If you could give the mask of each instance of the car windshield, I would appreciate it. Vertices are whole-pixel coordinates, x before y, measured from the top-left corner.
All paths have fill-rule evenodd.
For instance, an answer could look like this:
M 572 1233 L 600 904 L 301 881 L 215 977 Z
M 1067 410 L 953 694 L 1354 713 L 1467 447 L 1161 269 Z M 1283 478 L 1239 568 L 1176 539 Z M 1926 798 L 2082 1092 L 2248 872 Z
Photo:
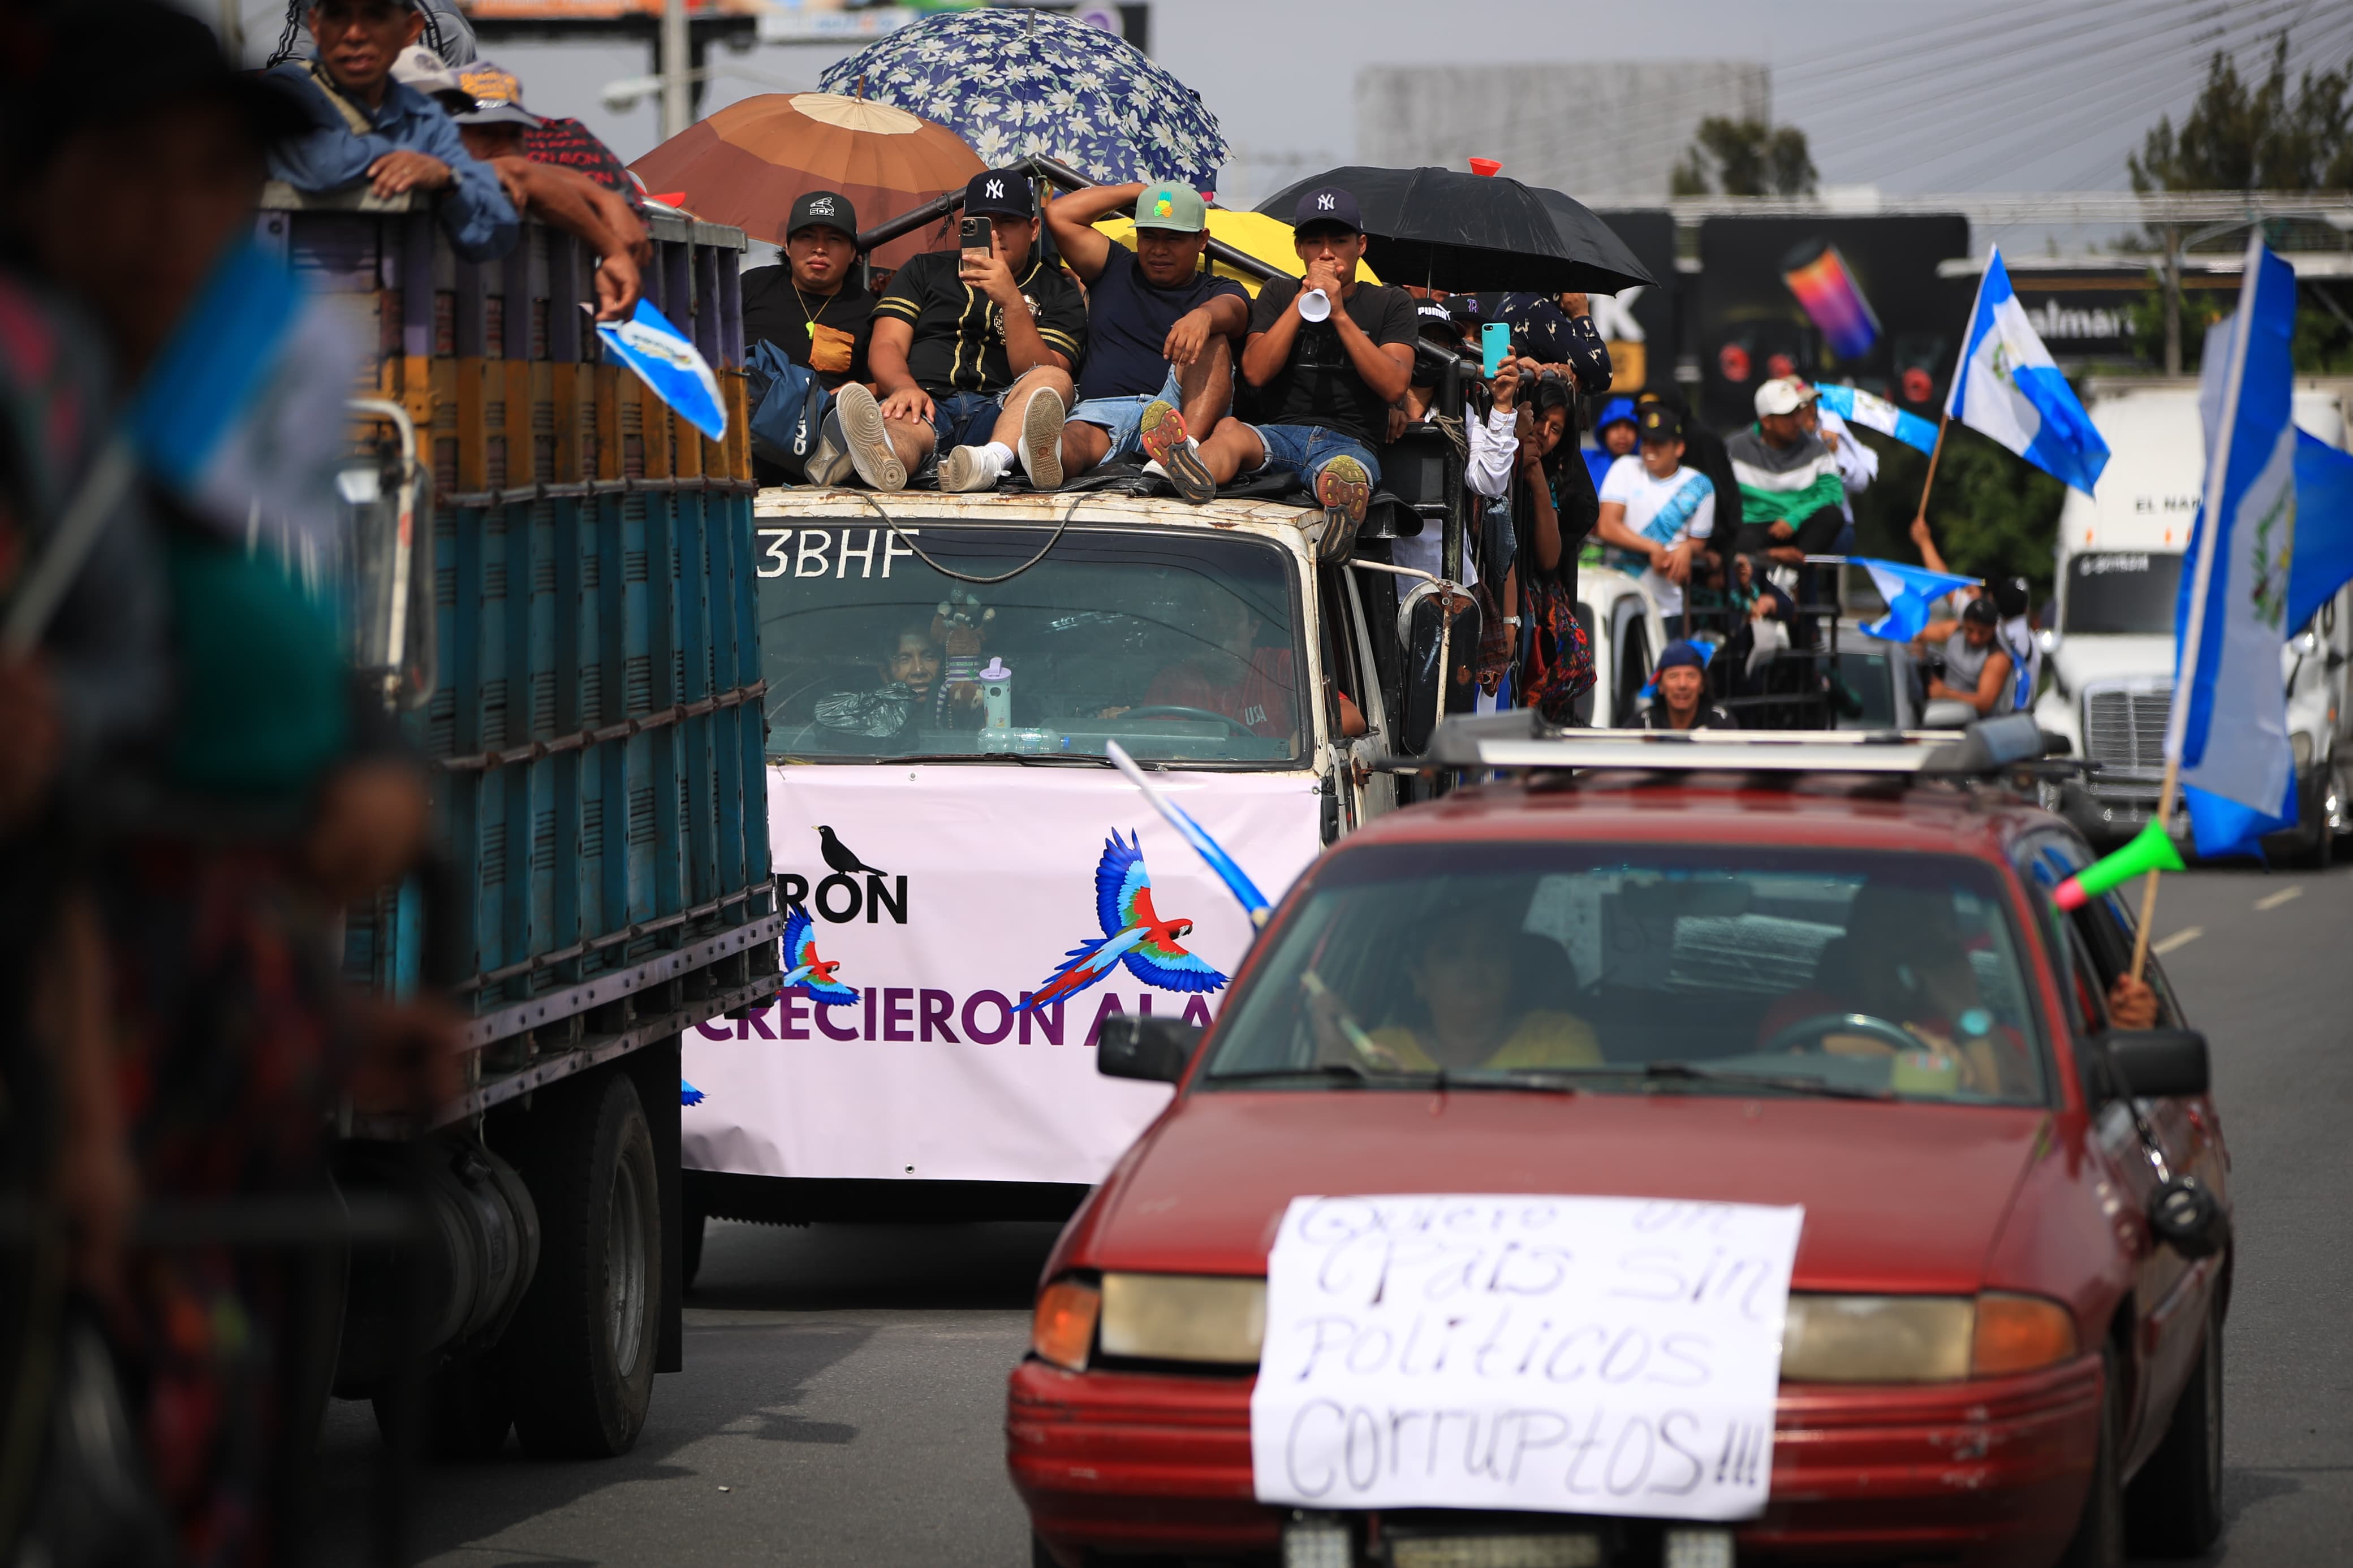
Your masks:
M 1288 556 L 1271 543 L 1238 535 L 1071 528 L 1035 565 L 1001 584 L 972 585 L 931 568 L 921 556 L 972 576 L 996 577 L 1036 557 L 1053 535 L 1048 528 L 922 524 L 809 527 L 755 520 L 770 757 L 805 759 L 1102 759 L 1111 739 L 1139 758 L 1244 766 L 1293 763 L 1305 752 L 1293 579 Z
M 2073 555 L 2068 563 L 2063 628 L 2069 635 L 2173 635 L 2182 556 L 2174 552 L 2093 552 Z
M 1837 657 L 1838 678 L 1856 700 L 1859 708 L 1848 717 L 1848 727 L 1883 729 L 1894 727 L 1898 720 L 1894 681 L 1904 667 L 1885 649 L 1841 647 Z
M 1202 1087 L 1350 1090 L 1383 1087 L 1563 1085 L 1605 1092 L 1676 1089 L 2015 1104 L 2043 1103 L 2049 1078 L 2014 931 L 1991 868 L 1957 856 L 1793 849 L 1516 844 L 1377 847 L 1333 856 L 1282 924 L 1223 1016 Z

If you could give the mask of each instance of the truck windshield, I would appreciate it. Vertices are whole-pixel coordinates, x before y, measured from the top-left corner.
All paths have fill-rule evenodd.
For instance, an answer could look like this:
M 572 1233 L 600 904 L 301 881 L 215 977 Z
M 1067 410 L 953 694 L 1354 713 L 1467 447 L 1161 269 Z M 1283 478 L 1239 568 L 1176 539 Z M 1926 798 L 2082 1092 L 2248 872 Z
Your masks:
M 1292 763 L 1304 754 L 1305 693 L 1289 557 L 1270 542 L 1230 535 L 1071 528 L 1038 564 L 1000 584 L 971 585 L 930 568 L 915 552 L 972 576 L 997 576 L 1035 557 L 1052 535 L 1048 528 L 944 524 L 807 527 L 755 520 L 770 757 L 805 759 L 1102 757 L 1111 739 L 1140 759 L 1246 765 Z
M 1202 1087 L 1349 1090 L 1427 1088 L 1440 1071 L 1449 1087 L 1644 1092 L 1670 1080 L 1689 1091 L 2040 1104 L 2048 1082 L 2019 941 L 1993 868 L 1959 856 L 1795 848 L 1522 843 L 1383 847 L 1330 857 L 1222 1017 Z
M 2094 552 L 2076 554 L 2069 560 L 2065 595 L 2063 630 L 2070 635 L 2173 635 L 2182 556 L 2177 552 Z

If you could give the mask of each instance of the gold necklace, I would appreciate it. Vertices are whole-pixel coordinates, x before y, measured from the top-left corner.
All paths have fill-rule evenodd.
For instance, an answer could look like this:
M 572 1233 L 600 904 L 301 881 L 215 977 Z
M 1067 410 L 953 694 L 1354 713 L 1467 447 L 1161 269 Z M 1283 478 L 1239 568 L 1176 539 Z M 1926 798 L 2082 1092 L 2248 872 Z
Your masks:
M 788 273 L 788 286 L 792 288 L 797 303 L 805 317 L 805 329 L 809 339 L 813 343 L 818 322 L 816 317 L 809 310 L 805 298 L 797 287 L 797 282 L 790 278 Z M 828 303 L 838 295 L 820 296 L 822 300 Z M 823 310 L 822 303 L 818 315 Z

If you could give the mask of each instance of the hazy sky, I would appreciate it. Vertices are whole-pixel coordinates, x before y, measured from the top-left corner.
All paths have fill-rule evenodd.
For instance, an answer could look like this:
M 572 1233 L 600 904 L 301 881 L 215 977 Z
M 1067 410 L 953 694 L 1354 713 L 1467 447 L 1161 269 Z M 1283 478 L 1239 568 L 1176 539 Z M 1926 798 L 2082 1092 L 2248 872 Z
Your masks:
M 2122 188 L 2124 156 L 2162 112 L 2180 118 L 2218 42 L 2256 68 L 2274 31 L 2292 26 L 2296 67 L 2332 68 L 2353 55 L 2353 6 L 2337 0 L 1154 0 L 1152 52 L 1218 113 L 1236 155 L 1220 182 L 1228 198 L 1262 195 L 1303 173 L 1354 157 L 1354 79 L 1360 65 L 1723 58 L 1761 59 L 1772 68 L 1775 116 L 1808 131 L 1825 183 L 1877 184 L 1888 193 Z M 495 57 L 522 76 L 533 106 L 581 115 L 628 160 L 658 141 L 658 113 L 650 97 L 629 114 L 609 114 L 597 100 L 604 84 L 652 70 L 649 50 L 586 44 L 496 46 Z M 705 110 L 762 91 L 809 88 L 839 50 L 766 45 L 743 56 L 713 50 L 713 63 L 768 79 L 715 82 Z M 251 29 L 275 31 L 258 10 Z

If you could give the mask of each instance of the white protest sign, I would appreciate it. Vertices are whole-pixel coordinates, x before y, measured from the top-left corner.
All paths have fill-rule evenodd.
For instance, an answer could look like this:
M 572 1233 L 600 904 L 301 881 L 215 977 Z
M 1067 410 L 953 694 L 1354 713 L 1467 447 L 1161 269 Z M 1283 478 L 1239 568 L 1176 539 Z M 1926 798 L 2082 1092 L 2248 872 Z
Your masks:
M 1254 1485 L 1260 1501 L 1328 1510 L 1451 1507 L 1718 1521 L 1756 1516 L 1767 1500 L 1781 1332 L 1803 1209 L 1630 1198 L 1443 1194 L 1294 1198 L 1270 1256 L 1264 1346 L 1250 1410 Z

